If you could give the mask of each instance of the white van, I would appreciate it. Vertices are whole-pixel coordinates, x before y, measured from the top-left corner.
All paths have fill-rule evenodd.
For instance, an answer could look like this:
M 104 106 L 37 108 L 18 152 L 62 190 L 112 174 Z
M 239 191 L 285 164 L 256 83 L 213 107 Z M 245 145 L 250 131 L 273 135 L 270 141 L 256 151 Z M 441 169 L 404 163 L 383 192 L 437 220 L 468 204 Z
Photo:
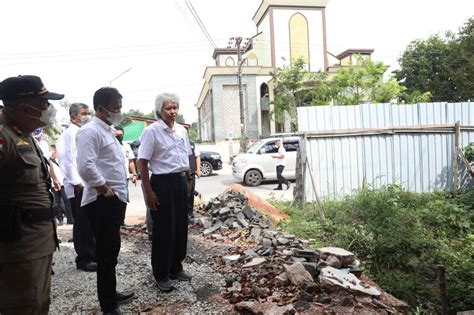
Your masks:
M 278 152 L 278 148 L 274 145 L 276 140 L 282 140 L 287 153 L 286 156 L 286 165 L 282 175 L 288 179 L 295 179 L 296 155 L 299 144 L 299 137 L 295 136 L 291 136 L 287 137 L 275 137 L 258 140 L 254 145 L 250 147 L 246 153 L 241 153 L 236 156 L 233 161 L 232 170 L 233 176 L 240 181 L 249 186 L 259 186 L 263 180 L 275 180 L 277 179 L 275 159 L 271 156 Z

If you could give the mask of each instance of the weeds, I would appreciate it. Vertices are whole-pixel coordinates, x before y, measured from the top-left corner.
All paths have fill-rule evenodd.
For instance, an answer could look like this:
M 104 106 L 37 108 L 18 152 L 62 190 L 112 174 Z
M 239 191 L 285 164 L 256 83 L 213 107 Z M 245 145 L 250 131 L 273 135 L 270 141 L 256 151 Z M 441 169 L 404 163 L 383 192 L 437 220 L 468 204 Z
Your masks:
M 422 194 L 408 192 L 399 186 L 388 186 L 381 189 L 364 189 L 353 196 L 336 201 L 325 201 L 326 220 L 321 221 L 314 205 L 308 204 L 302 207 L 272 199 L 273 204 L 290 215 L 291 220 L 279 223 L 283 229 L 301 238 L 312 239 L 312 246 L 339 246 L 354 252 L 362 262 L 367 274 L 387 291 L 413 306 L 412 311 L 440 312 L 439 293 L 436 278 L 436 265 L 441 264 L 446 267 L 446 279 L 450 311 L 458 311 L 474 308 L 474 191 L 466 191 L 456 195 L 439 192 Z

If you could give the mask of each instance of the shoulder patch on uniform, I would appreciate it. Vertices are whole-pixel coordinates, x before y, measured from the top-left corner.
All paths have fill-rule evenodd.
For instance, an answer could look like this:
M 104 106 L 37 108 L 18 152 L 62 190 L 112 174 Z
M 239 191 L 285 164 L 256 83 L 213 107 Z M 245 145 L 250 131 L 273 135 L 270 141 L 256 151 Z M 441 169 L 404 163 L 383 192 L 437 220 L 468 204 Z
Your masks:
M 31 146 L 29 145 L 31 144 L 26 141 L 22 139 L 21 139 L 15 144 L 18 146 L 26 146 L 24 145 Z

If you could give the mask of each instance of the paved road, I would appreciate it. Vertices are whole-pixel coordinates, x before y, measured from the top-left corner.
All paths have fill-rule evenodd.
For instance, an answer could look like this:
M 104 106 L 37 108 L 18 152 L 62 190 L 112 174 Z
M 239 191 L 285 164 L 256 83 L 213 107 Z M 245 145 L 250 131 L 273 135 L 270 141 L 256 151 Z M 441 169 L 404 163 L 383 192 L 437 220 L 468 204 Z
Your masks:
M 202 201 L 206 203 L 212 198 L 216 197 L 227 189 L 227 187 L 235 183 L 239 183 L 232 175 L 231 166 L 226 163 L 224 163 L 223 169 L 215 172 L 210 176 L 197 179 L 196 190 L 200 192 L 202 196 Z M 140 180 L 135 187 L 131 182 L 129 186 L 130 198 L 130 202 L 127 208 L 127 214 L 126 223 L 134 224 L 142 221 L 145 215 L 145 204 L 141 189 Z M 265 199 L 273 197 L 277 199 L 292 200 L 294 183 L 292 185 L 289 190 L 277 191 L 272 190 L 278 185 L 276 181 L 266 182 L 257 187 L 245 187 Z

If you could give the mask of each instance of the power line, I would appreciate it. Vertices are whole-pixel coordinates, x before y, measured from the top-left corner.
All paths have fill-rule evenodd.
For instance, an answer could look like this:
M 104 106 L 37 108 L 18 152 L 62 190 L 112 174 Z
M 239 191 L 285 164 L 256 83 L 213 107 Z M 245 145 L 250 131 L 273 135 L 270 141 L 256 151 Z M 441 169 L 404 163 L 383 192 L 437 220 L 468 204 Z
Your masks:
M 195 19 L 199 26 L 211 45 L 216 49 L 217 47 L 215 43 L 205 27 L 197 12 L 194 8 L 191 2 L 191 0 L 185 0 L 185 2 L 189 9 L 191 13 Z

